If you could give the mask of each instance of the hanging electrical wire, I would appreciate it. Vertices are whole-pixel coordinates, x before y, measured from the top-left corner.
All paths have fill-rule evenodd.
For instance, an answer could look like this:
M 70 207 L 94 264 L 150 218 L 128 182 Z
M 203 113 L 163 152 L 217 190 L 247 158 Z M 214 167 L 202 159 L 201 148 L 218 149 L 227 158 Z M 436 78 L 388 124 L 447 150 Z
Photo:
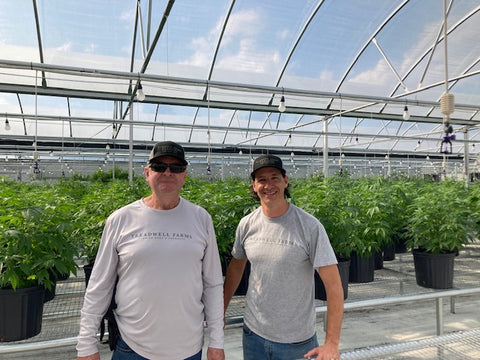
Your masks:
M 340 156 L 339 159 L 339 175 L 342 176 L 343 174 L 343 159 L 344 155 L 342 153 L 342 139 L 343 141 L 342 134 L 342 119 L 343 103 L 342 96 L 340 96 L 340 108 L 339 127 L 339 133 L 340 137 L 339 141 L 340 141 L 339 152 Z
M 444 10 L 444 21 L 443 25 L 444 35 L 444 61 L 445 83 L 445 93 L 441 96 L 440 103 L 440 108 L 443 115 L 443 121 L 444 135 L 441 144 L 440 152 L 447 154 L 452 153 L 453 149 L 452 143 L 451 141 L 456 139 L 456 137 L 453 133 L 453 128 L 450 122 L 450 116 L 454 111 L 454 95 L 449 93 L 448 84 L 448 58 L 447 35 L 447 11 L 446 0 L 444 0 L 443 4 Z M 446 160 L 444 157 L 444 164 Z
M 210 86 L 209 88 L 207 84 L 207 147 L 207 166 L 206 170 L 207 176 L 211 176 L 211 143 L 210 122 Z

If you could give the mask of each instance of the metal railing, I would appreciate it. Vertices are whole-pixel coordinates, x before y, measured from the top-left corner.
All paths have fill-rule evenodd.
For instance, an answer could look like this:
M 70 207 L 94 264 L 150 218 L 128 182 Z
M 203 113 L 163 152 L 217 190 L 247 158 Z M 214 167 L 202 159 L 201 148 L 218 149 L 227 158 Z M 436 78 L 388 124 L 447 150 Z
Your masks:
M 480 293 L 480 287 L 465 289 L 456 289 L 436 291 L 411 295 L 389 297 L 351 302 L 345 302 L 344 307 L 345 311 L 392 304 L 397 304 L 427 300 L 436 300 L 436 321 L 437 335 L 443 335 L 443 298 L 451 298 L 451 303 L 450 312 L 455 313 L 455 297 L 476 294 Z M 4 345 L 0 345 L 0 354 L 16 353 L 76 345 L 77 340 L 76 336 L 67 338 L 27 343 Z M 238 324 L 243 322 L 243 316 L 234 316 L 226 318 L 226 325 Z M 316 314 L 324 314 L 324 326 L 326 326 L 326 316 L 327 306 L 316 306 Z
M 452 289 L 409 295 L 362 300 L 353 302 L 345 302 L 344 307 L 345 311 L 369 307 L 372 307 L 391 304 L 398 304 L 424 300 L 436 300 L 436 319 L 437 335 L 443 335 L 443 299 L 449 297 L 451 300 L 451 307 L 450 312 L 455 313 L 455 297 L 480 293 L 480 287 L 474 287 L 476 288 L 460 289 Z M 243 322 L 243 316 L 234 316 L 226 319 L 226 325 L 241 323 Z M 326 313 L 327 309 L 326 305 L 316 307 L 316 314 L 324 314 L 324 327 L 326 327 Z

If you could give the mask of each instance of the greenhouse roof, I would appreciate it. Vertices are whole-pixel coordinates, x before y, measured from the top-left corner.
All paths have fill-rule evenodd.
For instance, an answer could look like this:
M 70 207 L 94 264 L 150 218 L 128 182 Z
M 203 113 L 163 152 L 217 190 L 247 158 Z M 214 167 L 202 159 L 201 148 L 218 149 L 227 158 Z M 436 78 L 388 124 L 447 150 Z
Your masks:
M 277 151 L 318 154 L 326 148 L 332 153 L 419 154 L 425 156 L 448 152 L 450 139 L 452 156 L 477 156 L 480 139 L 480 44 L 479 40 L 480 6 L 478 0 L 364 0 L 360 1 L 334 0 L 297 1 L 271 0 L 178 0 L 174 1 L 98 0 L 20 0 L 1 2 L 0 15 L 0 117 L 4 116 L 11 129 L 1 128 L 0 156 L 30 156 L 34 150 L 40 157 L 51 152 L 103 157 L 106 145 L 125 150 L 133 146 L 135 156 L 144 158 L 154 142 L 165 139 L 179 142 L 190 151 L 207 151 L 227 153 Z M 136 96 L 140 83 L 146 97 L 143 101 Z M 282 96 L 285 100 L 285 112 L 278 109 Z M 449 123 L 452 127 L 450 132 L 444 131 Z M 406 107 L 410 116 L 403 116 Z

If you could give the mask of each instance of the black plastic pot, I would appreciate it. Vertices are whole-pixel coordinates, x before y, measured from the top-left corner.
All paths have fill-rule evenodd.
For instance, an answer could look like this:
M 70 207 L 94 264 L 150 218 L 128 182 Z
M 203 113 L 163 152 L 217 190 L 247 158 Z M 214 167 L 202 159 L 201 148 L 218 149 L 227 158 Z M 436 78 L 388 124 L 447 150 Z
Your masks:
M 249 279 L 251 266 L 249 261 L 247 261 L 244 272 L 241 279 L 240 283 L 234 294 L 235 296 L 239 296 L 238 295 L 242 296 L 246 295 L 248 288 Z
M 395 260 L 395 245 L 393 244 L 389 245 L 387 245 L 383 246 L 382 251 L 383 249 L 383 260 L 386 261 L 391 261 Z
M 57 280 L 59 281 L 63 281 L 67 280 L 70 276 L 70 274 L 64 274 L 58 273 Z
M 41 329 L 45 291 L 43 287 L 38 286 L 36 287 L 22 288 L 14 290 L 12 289 L 0 289 L 0 342 L 6 342 L 23 340 L 34 336 L 40 333 Z
M 57 279 L 52 279 L 53 284 L 52 285 L 50 289 L 44 288 L 45 293 L 44 300 L 45 303 L 50 301 L 54 299 L 56 294 L 56 287 Z
M 455 252 L 440 254 L 435 254 L 415 249 L 414 248 L 413 253 L 415 272 L 417 285 L 427 288 L 440 289 L 448 289 L 453 287 L 454 264 Z
M 242 296 L 246 295 L 247 292 L 251 266 L 249 261 L 247 261 L 244 272 L 242 276 L 241 280 L 234 294 L 234 296 L 238 296 L 238 295 Z M 226 256 L 221 259 L 222 272 L 223 276 L 226 276 L 226 273 L 227 269 L 232 257 L 230 256 Z
M 394 235 L 394 243 L 395 253 L 403 253 L 407 252 L 408 248 L 407 250 L 406 240 L 399 237 L 395 237 Z
M 52 283 L 53 283 L 50 289 L 45 288 L 45 294 L 44 301 L 45 303 L 49 301 L 53 300 L 56 294 L 56 286 L 59 274 L 58 273 L 54 268 L 53 270 L 49 270 L 49 278 Z
M 365 283 L 374 281 L 374 277 L 375 263 L 373 255 L 365 256 L 361 256 L 354 252 L 352 252 L 350 260 L 351 260 L 350 265 L 349 281 L 356 283 Z
M 373 251 L 374 263 L 374 269 L 377 270 L 383 269 L 384 266 L 383 261 L 383 250 Z
M 85 277 L 85 286 L 87 289 L 88 285 L 88 284 L 93 268 L 94 263 L 90 263 L 83 266 Z
M 338 259 L 338 267 L 343 289 L 344 295 L 344 300 L 348 299 L 348 287 L 349 277 L 350 259 Z M 315 271 L 315 299 L 326 301 L 327 297 L 324 285 L 317 271 Z

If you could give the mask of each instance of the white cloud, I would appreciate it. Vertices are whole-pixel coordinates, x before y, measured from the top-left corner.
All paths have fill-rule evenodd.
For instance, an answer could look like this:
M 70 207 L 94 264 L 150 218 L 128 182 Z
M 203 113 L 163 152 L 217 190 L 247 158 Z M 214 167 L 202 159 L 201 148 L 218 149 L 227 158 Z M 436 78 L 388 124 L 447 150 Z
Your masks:
M 279 31 L 277 32 L 277 36 L 280 40 L 284 40 L 288 38 L 288 36 L 289 38 L 291 34 L 289 30 L 290 29 L 285 29 L 281 31 Z
M 374 68 L 365 71 L 360 73 L 347 81 L 350 83 L 357 84 L 369 84 L 384 85 L 388 83 L 391 79 L 390 73 L 391 71 L 384 59 L 380 59 Z
M 260 14 L 255 10 L 249 10 L 241 11 L 232 15 L 228 22 L 227 31 L 226 35 L 231 37 L 236 36 L 247 36 L 249 37 L 254 36 L 261 31 L 262 27 L 261 28 L 262 20 Z
M 120 18 L 120 20 L 128 23 L 129 24 L 133 21 L 134 21 L 136 13 L 136 7 L 132 7 L 129 11 L 125 11 L 121 13 Z
M 6 96 L 0 96 L 0 105 L 9 105 L 9 103 L 6 98 Z
M 63 52 L 70 52 L 72 49 L 72 42 L 70 41 L 68 42 L 67 42 L 58 47 L 55 48 L 56 51 Z
M 93 43 L 91 43 L 83 50 L 87 53 L 94 53 L 95 51 L 98 47 L 98 45 Z
M 222 41 L 223 57 L 219 59 L 216 68 L 225 70 L 244 71 L 242 70 L 258 73 L 266 72 L 268 67 L 272 62 L 276 64 L 280 62 L 280 54 L 276 51 L 265 51 L 265 49 L 260 49 L 256 40 L 257 34 L 262 31 L 262 21 L 260 13 L 252 9 L 239 12 L 232 15 L 228 22 Z M 225 18 L 221 18 L 208 33 L 206 37 L 195 38 L 190 45 L 194 49 L 193 54 L 188 60 L 181 62 L 182 64 L 198 66 L 209 66 L 212 60 L 212 56 L 214 48 L 217 44 L 219 35 Z M 252 58 L 251 54 L 256 54 L 255 58 Z

